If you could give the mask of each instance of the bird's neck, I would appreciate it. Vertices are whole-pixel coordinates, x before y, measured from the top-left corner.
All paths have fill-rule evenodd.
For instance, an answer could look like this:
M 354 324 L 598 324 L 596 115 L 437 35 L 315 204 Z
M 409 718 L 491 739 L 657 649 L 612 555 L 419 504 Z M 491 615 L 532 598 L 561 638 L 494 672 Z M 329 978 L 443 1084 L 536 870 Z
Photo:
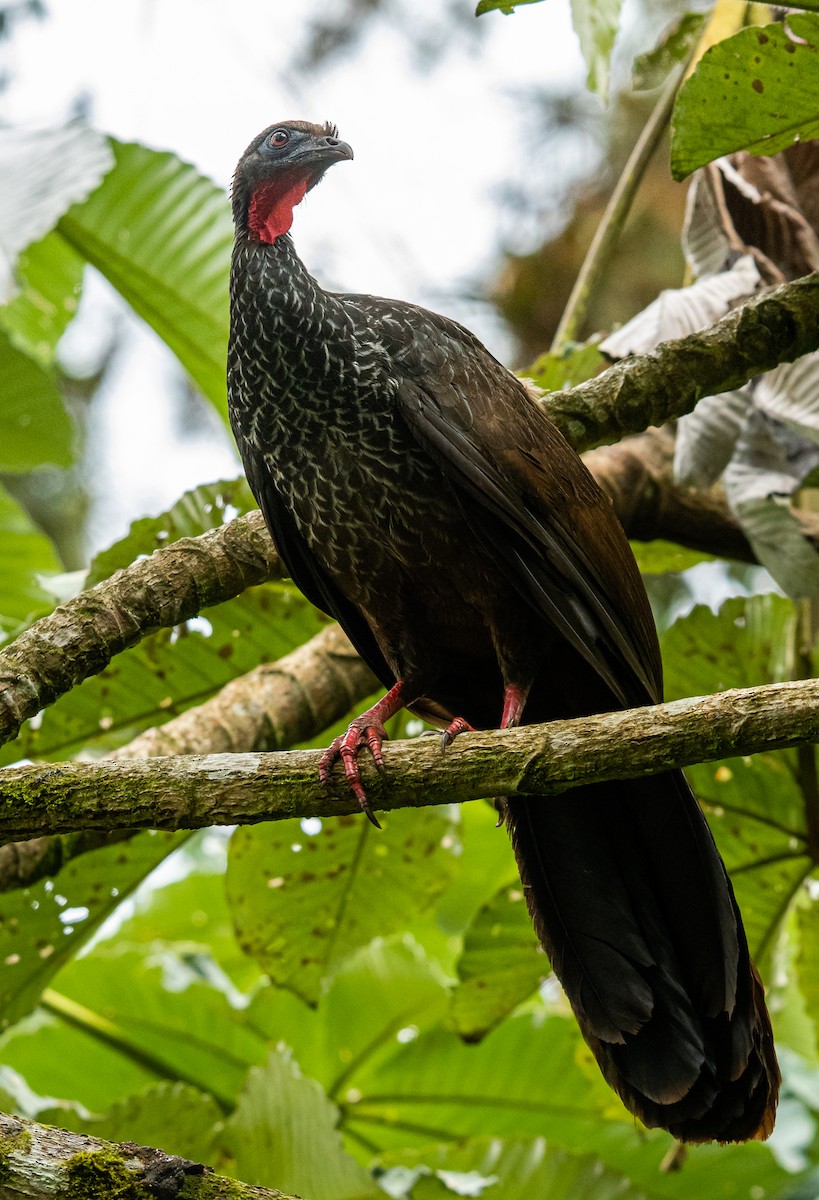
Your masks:
M 309 337 L 329 298 L 309 272 L 297 254 L 289 234 L 280 235 L 270 243 L 248 234 L 235 240 L 232 264 L 232 296 L 234 309 L 239 305 L 245 318 L 258 322 L 268 338 L 291 333 Z

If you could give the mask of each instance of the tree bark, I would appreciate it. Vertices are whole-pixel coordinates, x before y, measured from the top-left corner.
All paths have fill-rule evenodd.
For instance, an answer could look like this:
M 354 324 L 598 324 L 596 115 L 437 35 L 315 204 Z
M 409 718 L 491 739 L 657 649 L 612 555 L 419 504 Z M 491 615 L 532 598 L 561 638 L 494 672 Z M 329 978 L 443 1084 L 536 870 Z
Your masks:
M 0 1197 L 4 1200 L 86 1200 L 92 1197 L 120 1197 L 124 1200 L 170 1200 L 179 1195 L 191 1200 L 299 1200 L 288 1193 L 243 1183 L 217 1175 L 204 1165 L 132 1143 L 112 1143 L 0 1113 Z
M 365 758 L 361 771 L 374 809 L 388 810 L 514 794 L 553 795 L 595 782 L 644 776 L 675 767 L 819 741 L 819 680 L 801 680 L 676 701 L 668 704 L 508 730 L 465 733 L 443 754 L 437 735 L 385 746 L 386 776 L 382 777 Z M 339 769 L 331 793 L 318 784 L 319 751 L 293 751 L 285 753 L 221 754 L 21 766 L 0 772 L 0 836 L 15 841 L 50 833 L 131 828 L 185 829 L 311 816 L 325 817 L 358 811 Z

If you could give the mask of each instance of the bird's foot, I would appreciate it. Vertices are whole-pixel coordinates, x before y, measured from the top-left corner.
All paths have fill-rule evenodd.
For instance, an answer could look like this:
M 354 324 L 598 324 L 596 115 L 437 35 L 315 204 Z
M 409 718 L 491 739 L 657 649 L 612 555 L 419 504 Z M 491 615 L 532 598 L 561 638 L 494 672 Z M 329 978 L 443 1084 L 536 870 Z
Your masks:
M 329 787 L 331 770 L 339 759 L 343 762 L 344 770 L 348 785 L 358 801 L 362 811 L 376 828 L 381 827 L 371 808 L 361 776 L 358 758 L 359 751 L 365 748 L 369 749 L 377 769 L 383 773 L 385 769 L 381 743 L 389 738 L 382 723 L 373 720 L 367 712 L 352 722 L 345 734 L 337 737 L 323 754 L 319 766 L 319 778 L 323 787 Z
M 361 776 L 358 757 L 360 749 L 368 749 L 379 772 L 386 771 L 382 750 L 383 741 L 389 739 L 383 723 L 404 707 L 402 696 L 404 685 L 400 679 L 379 702 L 366 712 L 352 721 L 345 734 L 337 737 L 323 754 L 319 764 L 319 777 L 322 787 L 329 788 L 331 771 L 338 760 L 342 761 L 347 782 L 361 809 L 376 828 L 381 827 L 371 808 Z
M 468 731 L 474 731 L 474 729 L 464 718 L 455 717 L 446 728 L 441 735 L 441 747 L 444 751 L 459 734 Z

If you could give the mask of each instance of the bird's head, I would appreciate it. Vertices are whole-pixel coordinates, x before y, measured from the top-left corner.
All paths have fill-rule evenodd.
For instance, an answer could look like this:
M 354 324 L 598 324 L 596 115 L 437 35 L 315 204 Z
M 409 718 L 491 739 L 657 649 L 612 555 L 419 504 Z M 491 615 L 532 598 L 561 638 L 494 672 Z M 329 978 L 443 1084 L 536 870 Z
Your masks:
M 286 121 L 269 126 L 252 141 L 239 161 L 232 183 L 232 205 L 237 231 L 260 241 L 272 243 L 291 228 L 294 208 L 333 163 L 354 158 L 350 146 L 338 138 L 336 127 L 329 124 L 319 125 L 298 121 Z

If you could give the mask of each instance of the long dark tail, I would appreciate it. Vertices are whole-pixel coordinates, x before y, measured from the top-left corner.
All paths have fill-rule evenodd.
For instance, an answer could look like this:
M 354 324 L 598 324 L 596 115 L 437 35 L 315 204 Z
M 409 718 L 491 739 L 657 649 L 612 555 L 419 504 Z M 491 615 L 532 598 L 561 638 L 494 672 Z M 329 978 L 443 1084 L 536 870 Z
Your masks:
M 744 929 L 733 891 L 702 812 L 680 771 L 644 779 L 595 785 L 555 797 L 511 798 L 507 821 L 534 925 L 605 1077 L 630 1110 L 648 1126 L 665 1128 L 680 1140 L 734 1142 L 767 1137 L 773 1128 L 780 1078 L 761 981 L 749 957 Z

